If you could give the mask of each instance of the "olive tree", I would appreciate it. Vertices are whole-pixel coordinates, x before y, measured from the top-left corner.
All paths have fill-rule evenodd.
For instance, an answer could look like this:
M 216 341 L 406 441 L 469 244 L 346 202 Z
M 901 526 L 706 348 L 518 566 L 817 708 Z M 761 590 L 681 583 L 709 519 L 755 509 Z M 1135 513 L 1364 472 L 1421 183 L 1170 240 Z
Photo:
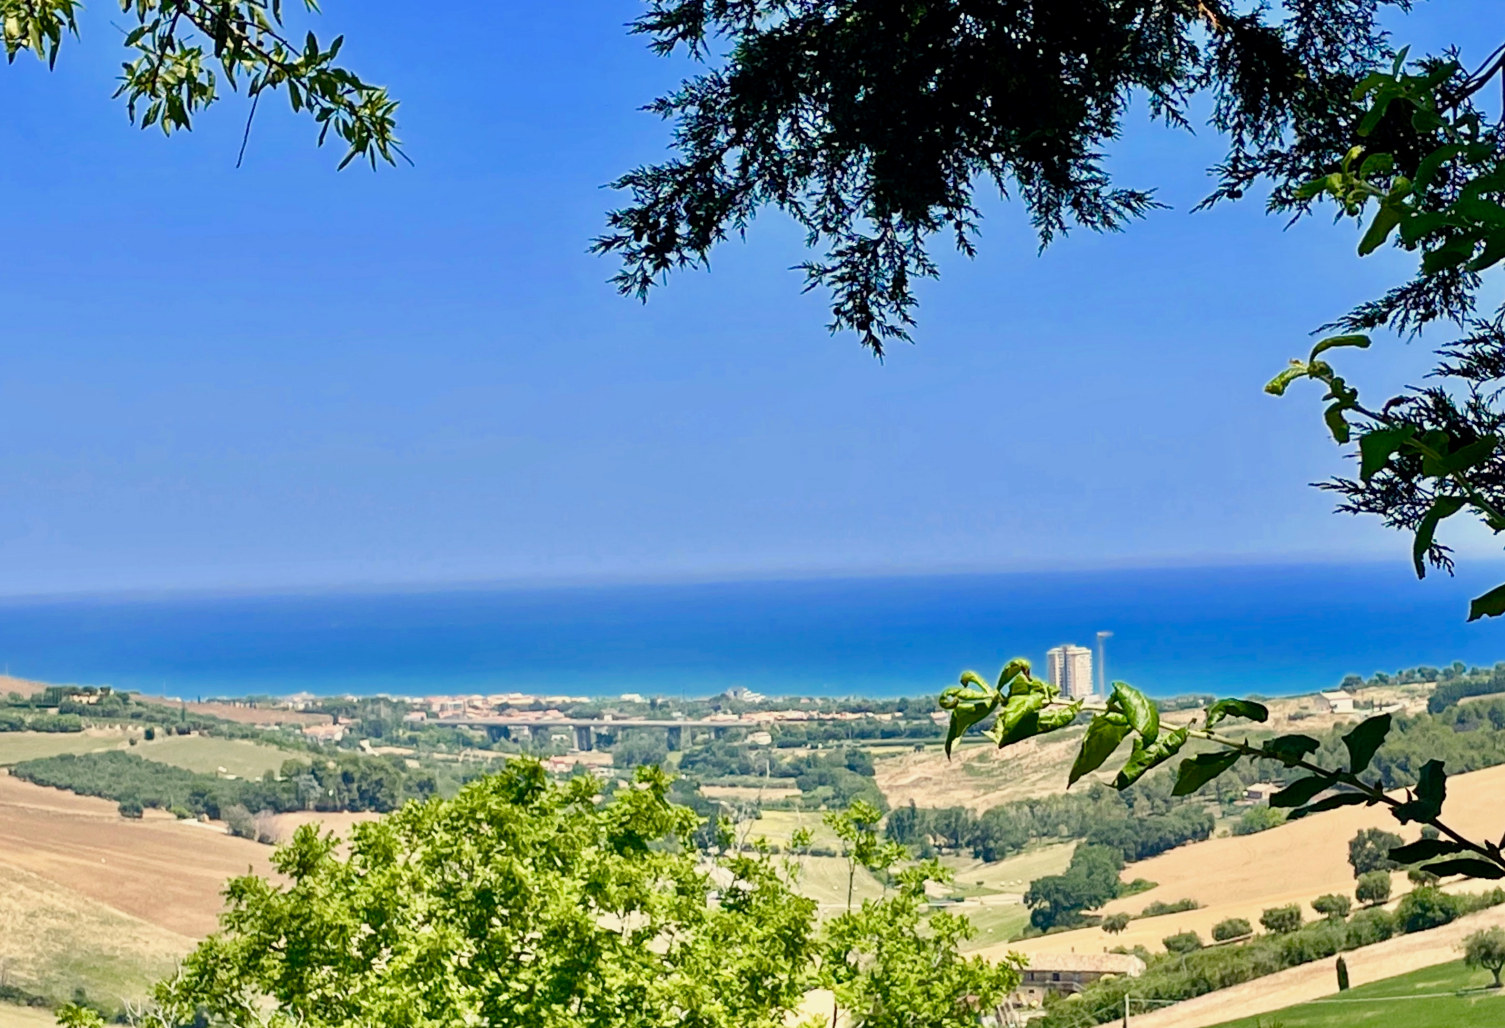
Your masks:
M 1493 988 L 1501 988 L 1502 969 L 1505 969 L 1505 929 L 1498 926 L 1473 932 L 1464 941 L 1465 962 L 1469 967 L 1487 970 L 1493 975 Z

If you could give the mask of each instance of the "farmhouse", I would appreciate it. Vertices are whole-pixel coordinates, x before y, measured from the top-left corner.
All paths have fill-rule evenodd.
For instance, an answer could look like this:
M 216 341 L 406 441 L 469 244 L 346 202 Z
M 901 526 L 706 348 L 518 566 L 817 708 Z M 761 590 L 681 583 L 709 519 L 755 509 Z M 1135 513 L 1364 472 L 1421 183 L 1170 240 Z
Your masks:
M 1244 800 L 1259 803 L 1268 803 L 1270 798 L 1275 792 L 1279 791 L 1279 787 L 1272 783 L 1253 783 L 1247 787 Z
M 1318 703 L 1319 707 L 1328 713 L 1335 714 L 1353 713 L 1355 709 L 1354 699 L 1350 694 L 1343 692 L 1324 692 L 1319 694 Z
M 1141 959 L 1130 954 L 1085 954 L 1067 953 L 1063 954 L 1044 954 L 1032 956 L 1029 965 L 1024 971 L 1020 985 L 1011 998 L 1016 1004 L 1037 1005 L 1043 1003 L 1047 995 L 1065 996 L 1080 992 L 1088 985 L 1102 978 L 1115 975 L 1141 976 L 1147 966 Z

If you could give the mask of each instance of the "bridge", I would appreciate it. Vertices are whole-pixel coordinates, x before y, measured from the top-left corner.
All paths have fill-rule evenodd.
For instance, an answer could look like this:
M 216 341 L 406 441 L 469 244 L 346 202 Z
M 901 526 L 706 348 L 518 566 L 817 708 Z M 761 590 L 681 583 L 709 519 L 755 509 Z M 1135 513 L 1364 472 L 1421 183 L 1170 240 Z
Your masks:
M 713 738 L 719 739 L 727 728 L 749 727 L 746 723 L 711 720 L 675 719 L 609 719 L 563 718 L 525 719 L 498 717 L 439 718 L 428 723 L 445 726 L 479 728 L 485 729 L 492 739 L 512 739 L 524 733 L 531 742 L 536 732 L 566 727 L 574 732 L 576 750 L 587 751 L 595 749 L 597 734 L 616 733 L 625 729 L 665 731 L 669 750 L 683 749 L 684 731 L 698 729 L 709 731 Z

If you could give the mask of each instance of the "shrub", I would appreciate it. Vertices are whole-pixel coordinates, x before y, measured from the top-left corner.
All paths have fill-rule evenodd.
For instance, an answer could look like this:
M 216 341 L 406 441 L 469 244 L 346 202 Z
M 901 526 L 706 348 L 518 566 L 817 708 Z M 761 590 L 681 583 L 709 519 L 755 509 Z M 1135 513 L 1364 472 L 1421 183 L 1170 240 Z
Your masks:
M 1408 933 L 1421 931 L 1447 924 L 1459 917 L 1459 903 L 1454 897 L 1434 887 L 1426 886 L 1414 890 L 1401 899 L 1395 913 L 1396 922 L 1402 932 Z
M 231 833 L 238 837 L 255 840 L 257 836 L 257 831 L 255 820 L 247 808 L 238 804 L 225 807 L 221 812 L 221 816 Z
M 1349 860 L 1356 878 L 1373 871 L 1390 871 L 1399 869 L 1400 865 L 1389 859 L 1389 850 L 1403 845 L 1403 840 L 1399 835 L 1376 828 L 1369 828 L 1359 831 L 1349 843 Z
M 1377 908 L 1370 908 L 1359 911 L 1347 922 L 1345 935 L 1347 948 L 1357 948 L 1386 940 L 1394 935 L 1396 928 L 1393 916 L 1383 909 Z
M 1339 992 L 1346 991 L 1350 988 L 1350 981 L 1348 969 L 1345 959 L 1341 956 L 1338 956 L 1336 964 L 1336 973 Z
M 1110 934 L 1119 934 L 1127 928 L 1130 918 L 1125 912 L 1104 917 L 1100 925 L 1103 931 Z
M 1195 931 L 1185 931 L 1165 937 L 1162 942 L 1168 952 L 1179 954 L 1186 954 L 1203 948 L 1203 942 Z
M 1281 809 L 1260 805 L 1247 809 L 1232 827 L 1232 835 L 1239 836 L 1254 834 L 1283 824 L 1287 818 L 1286 812 Z
M 1302 917 L 1300 907 L 1294 904 L 1266 909 L 1260 917 L 1260 923 L 1265 929 L 1273 934 L 1285 934 L 1298 930 L 1302 924 Z
M 1359 902 L 1372 905 L 1386 902 L 1390 898 L 1391 888 L 1391 881 L 1390 874 L 1385 871 L 1371 871 L 1359 876 L 1356 885 L 1355 894 Z
M 153 741 L 156 737 L 156 731 L 154 727 L 149 726 L 144 729 L 144 738 L 148 741 Z
M 144 815 L 144 809 L 140 799 L 129 797 L 120 801 L 118 805 L 119 815 L 124 818 L 141 819 Z
M 1230 918 L 1217 923 L 1212 929 L 1212 936 L 1215 941 L 1223 942 L 1250 935 L 1253 930 L 1249 921 L 1241 918 Z
M 1140 913 L 1140 917 L 1154 917 L 1198 909 L 1202 906 L 1197 900 L 1188 898 L 1168 903 L 1158 901 L 1148 904 Z
M 1345 920 L 1352 910 L 1352 903 L 1348 896 L 1339 894 L 1325 894 L 1312 901 L 1312 908 L 1318 913 L 1331 920 Z

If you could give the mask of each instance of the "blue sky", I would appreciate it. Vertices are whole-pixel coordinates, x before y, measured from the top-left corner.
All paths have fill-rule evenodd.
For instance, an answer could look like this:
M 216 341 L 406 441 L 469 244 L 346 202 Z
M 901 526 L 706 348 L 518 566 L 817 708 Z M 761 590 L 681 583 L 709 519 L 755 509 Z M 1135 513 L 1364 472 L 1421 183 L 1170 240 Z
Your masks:
M 1330 500 L 1305 485 L 1343 467 L 1307 392 L 1277 402 L 1259 386 L 1306 343 L 1309 330 L 1390 282 L 1399 265 L 1353 258 L 1353 229 L 1315 220 L 1286 232 L 1252 203 L 1192 216 L 1218 141 L 1136 123 L 1113 159 L 1127 183 L 1157 184 L 1172 207 L 1120 237 L 1073 236 L 1039 257 L 1016 209 L 990 204 L 978 260 L 945 259 L 942 281 L 924 287 L 918 341 L 877 364 L 849 337 L 826 334 L 823 296 L 799 294 L 799 235 L 774 216 L 716 255 L 711 273 L 680 276 L 644 308 L 613 293 L 610 263 L 585 252 L 614 196 L 602 184 L 663 151 L 664 126 L 637 109 L 681 71 L 623 32 L 633 2 L 456 3 L 456 14 L 428 19 L 390 0 L 331 0 L 320 29 L 347 32 L 349 63 L 402 99 L 401 132 L 416 167 L 335 173 L 338 151 L 313 149 L 311 125 L 264 103 L 243 169 L 233 169 L 246 106 L 233 97 L 176 138 L 132 129 L 110 95 L 120 56 L 115 10 L 100 4 L 52 74 L 28 59 L 0 71 L 0 187 L 6 200 L 4 360 L 0 376 L 0 592 L 703 577 L 1404 557 L 1404 539 L 1329 512 Z M 1483 56 L 1493 3 L 1436 0 L 1400 26 L 1400 39 L 1464 41 L 1466 58 Z M 1425 365 L 1425 350 L 1398 344 L 1347 359 L 1368 389 L 1390 388 Z

